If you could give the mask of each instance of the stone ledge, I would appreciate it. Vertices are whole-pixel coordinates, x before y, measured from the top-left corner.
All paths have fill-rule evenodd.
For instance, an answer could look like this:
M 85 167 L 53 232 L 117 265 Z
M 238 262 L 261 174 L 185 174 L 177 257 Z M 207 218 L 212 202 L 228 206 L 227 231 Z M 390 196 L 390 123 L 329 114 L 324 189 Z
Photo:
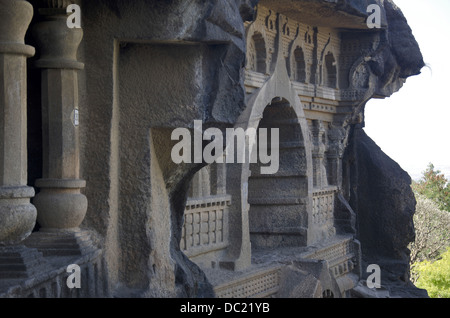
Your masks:
M 19 43 L 0 43 L 0 54 L 9 54 L 22 55 L 27 57 L 31 57 L 35 55 L 35 48 L 31 46 Z
M 0 199 L 7 199 L 26 198 L 30 198 L 34 197 L 35 193 L 35 191 L 33 187 L 25 186 L 21 186 L 13 187 L 15 186 L 12 186 L 8 187 L 0 187 Z

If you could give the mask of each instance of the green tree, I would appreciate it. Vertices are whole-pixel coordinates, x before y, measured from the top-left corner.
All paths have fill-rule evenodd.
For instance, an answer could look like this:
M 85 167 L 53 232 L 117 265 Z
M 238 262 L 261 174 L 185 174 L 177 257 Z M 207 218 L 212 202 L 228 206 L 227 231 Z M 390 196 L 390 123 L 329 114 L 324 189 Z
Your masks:
M 433 262 L 427 260 L 414 264 L 411 269 L 414 284 L 418 287 L 427 290 L 428 294 L 431 298 L 450 298 L 450 247 L 446 252 L 441 255 L 441 258 Z
M 441 172 L 440 170 L 435 170 L 434 164 L 429 163 L 428 167 L 423 173 L 422 179 L 417 182 L 413 182 L 412 187 L 415 192 L 421 194 L 434 201 L 438 205 L 439 209 L 450 212 L 450 186 L 449 182 Z
M 437 259 L 441 253 L 445 251 L 450 245 L 450 213 L 440 210 L 435 202 L 421 194 L 415 193 L 417 203 L 416 206 L 416 210 L 413 219 L 416 234 L 415 241 L 409 245 L 411 261 L 412 264 L 426 260 L 433 261 Z

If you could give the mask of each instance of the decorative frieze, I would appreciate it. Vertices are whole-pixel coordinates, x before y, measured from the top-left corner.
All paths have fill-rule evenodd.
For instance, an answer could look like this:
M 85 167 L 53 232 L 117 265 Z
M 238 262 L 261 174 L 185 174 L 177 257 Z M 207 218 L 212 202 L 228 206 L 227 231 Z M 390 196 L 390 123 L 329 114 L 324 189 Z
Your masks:
M 260 87 L 266 82 L 273 71 L 273 58 L 279 53 L 285 61 L 289 77 L 301 95 L 321 98 L 334 101 L 339 100 L 341 96 L 337 89 L 341 88 L 340 81 L 340 50 L 341 42 L 339 34 L 336 30 L 322 27 L 318 28 L 295 21 L 262 6 L 259 6 L 257 16 L 254 22 L 246 24 L 247 48 L 246 78 L 245 85 L 249 93 Z M 277 47 L 276 37 L 280 37 L 281 46 Z M 318 111 L 324 111 L 320 107 Z M 258 78 L 257 74 L 262 74 Z M 282 51 L 277 52 L 278 48 Z

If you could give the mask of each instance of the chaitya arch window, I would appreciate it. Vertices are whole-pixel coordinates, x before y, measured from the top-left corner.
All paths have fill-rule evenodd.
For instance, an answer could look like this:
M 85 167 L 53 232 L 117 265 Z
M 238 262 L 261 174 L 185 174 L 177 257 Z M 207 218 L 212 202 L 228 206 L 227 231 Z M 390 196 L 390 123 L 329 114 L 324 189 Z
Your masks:
M 324 85 L 331 88 L 336 88 L 337 84 L 337 72 L 336 61 L 333 54 L 330 51 L 325 57 L 325 68 L 324 81 Z
M 306 80 L 306 69 L 304 53 L 301 47 L 297 47 L 294 51 L 294 59 L 295 63 L 294 76 L 295 81 L 296 81 L 304 83 Z
M 256 32 L 252 37 L 253 46 L 254 52 L 253 61 L 251 69 L 257 72 L 265 74 L 267 70 L 266 63 L 267 54 L 266 51 L 266 46 L 264 38 L 262 34 L 258 32 Z

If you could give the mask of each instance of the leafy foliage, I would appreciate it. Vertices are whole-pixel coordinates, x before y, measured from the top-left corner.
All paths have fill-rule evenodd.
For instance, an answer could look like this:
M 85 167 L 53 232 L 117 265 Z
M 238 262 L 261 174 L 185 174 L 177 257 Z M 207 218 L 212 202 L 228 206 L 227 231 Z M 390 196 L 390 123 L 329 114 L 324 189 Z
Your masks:
M 424 196 L 416 193 L 416 211 L 413 218 L 416 235 L 415 241 L 409 245 L 411 252 L 411 263 L 414 263 L 426 260 L 433 261 L 450 245 L 450 213 L 440 210 L 435 202 Z
M 415 264 L 411 267 L 412 279 L 416 286 L 423 289 L 426 289 L 431 298 L 450 298 L 450 248 L 448 248 L 446 252 L 442 254 L 441 258 L 433 262 L 427 260 Z
M 450 185 L 445 176 L 430 163 L 427 168 L 423 173 L 422 179 L 418 182 L 413 182 L 412 188 L 415 193 L 417 203 L 414 218 L 414 223 L 416 234 L 415 241 L 409 245 L 411 252 L 411 280 L 417 287 L 426 289 L 431 298 L 450 298 Z
M 445 177 L 440 170 L 435 170 L 434 164 L 429 163 L 428 167 L 423 173 L 422 179 L 418 182 L 413 182 L 412 188 L 416 192 L 423 195 L 437 203 L 440 209 L 450 212 L 450 185 L 448 181 Z

